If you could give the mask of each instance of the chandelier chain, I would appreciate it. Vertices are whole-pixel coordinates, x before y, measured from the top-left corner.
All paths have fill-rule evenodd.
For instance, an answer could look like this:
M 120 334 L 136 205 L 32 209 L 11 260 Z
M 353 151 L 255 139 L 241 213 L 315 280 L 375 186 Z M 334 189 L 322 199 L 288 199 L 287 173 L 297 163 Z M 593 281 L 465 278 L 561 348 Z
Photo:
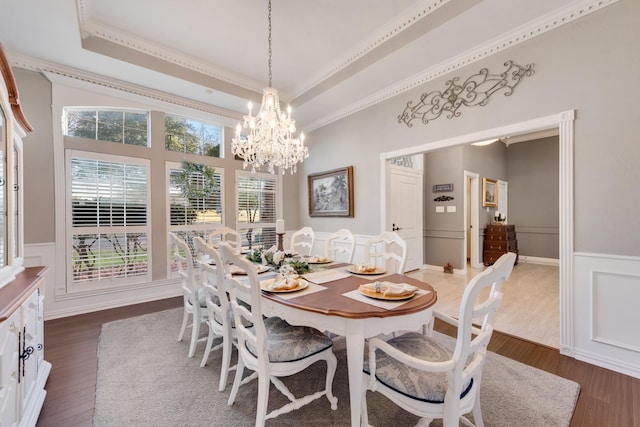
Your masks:
M 295 121 L 291 116 L 292 109 L 288 105 L 286 111 L 280 110 L 280 102 L 277 90 L 272 87 L 272 45 L 271 0 L 268 0 L 268 87 L 264 88 L 262 102 L 258 113 L 254 115 L 252 102 L 248 103 L 248 114 L 243 116 L 243 124 L 238 124 L 231 148 L 233 154 L 243 159 L 243 168 L 251 167 L 252 173 L 264 166 L 270 174 L 278 172 L 283 174 L 288 170 L 293 174 L 297 169 L 297 165 L 309 156 L 308 148 L 304 144 L 304 133 L 300 133 L 299 137 L 295 136 L 296 129 Z
M 272 34 L 271 13 L 272 10 L 271 5 L 271 0 L 269 0 L 268 5 L 268 87 L 272 87 Z

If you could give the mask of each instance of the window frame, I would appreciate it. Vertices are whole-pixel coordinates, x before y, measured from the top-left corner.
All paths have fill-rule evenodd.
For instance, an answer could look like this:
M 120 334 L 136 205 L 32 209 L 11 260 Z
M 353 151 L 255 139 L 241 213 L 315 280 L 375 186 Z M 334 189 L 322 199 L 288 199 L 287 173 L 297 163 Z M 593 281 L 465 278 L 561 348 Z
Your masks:
M 105 142 L 117 144 L 134 147 L 150 148 L 152 143 L 151 138 L 151 114 L 150 110 L 130 108 L 106 107 L 80 106 L 66 106 L 62 108 L 63 114 L 63 136 L 70 138 L 82 138 L 100 142 Z M 97 125 L 99 121 L 97 117 L 101 111 L 108 112 L 118 112 L 123 114 L 128 113 L 132 113 L 145 114 L 147 119 L 146 134 L 146 146 L 126 143 L 124 139 L 125 124 L 125 120 L 123 116 L 122 128 L 123 138 L 121 142 L 101 139 L 98 138 L 99 127 Z M 95 111 L 96 113 L 96 136 L 92 138 L 72 136 L 68 134 L 69 132 L 68 113 L 72 111 L 81 112 Z
M 240 169 L 235 170 L 235 199 L 234 210 L 236 218 L 236 229 L 239 233 L 241 229 L 251 228 L 268 229 L 274 228 L 274 244 L 277 244 L 277 237 L 275 237 L 275 221 L 281 217 L 283 199 L 282 190 L 282 178 L 281 174 L 272 174 L 264 172 L 253 172 Z M 261 179 L 269 179 L 274 181 L 274 222 L 257 222 L 253 223 L 247 222 L 240 222 L 240 211 L 239 182 L 242 177 L 251 177 Z M 246 239 L 245 233 L 240 233 L 242 237 L 242 247 L 248 250 L 248 239 Z M 252 245 L 251 248 L 260 247 L 259 245 Z M 244 225 L 253 224 L 252 228 Z
M 65 280 L 67 293 L 71 294 L 82 292 L 121 288 L 152 281 L 153 262 L 153 248 L 151 197 L 151 163 L 149 159 L 103 153 L 92 151 L 65 149 L 64 157 L 65 167 L 65 209 L 65 229 L 64 233 L 66 244 L 65 269 Z M 73 282 L 73 238 L 79 228 L 73 225 L 72 205 L 73 195 L 71 189 L 72 178 L 71 173 L 71 163 L 74 158 L 79 158 L 116 163 L 136 165 L 144 165 L 146 169 L 146 225 L 121 225 L 81 227 L 82 230 L 86 230 L 88 234 L 107 234 L 144 232 L 146 236 L 147 249 L 147 270 L 145 274 L 135 275 L 130 277 L 104 278 L 98 280 L 85 282 Z

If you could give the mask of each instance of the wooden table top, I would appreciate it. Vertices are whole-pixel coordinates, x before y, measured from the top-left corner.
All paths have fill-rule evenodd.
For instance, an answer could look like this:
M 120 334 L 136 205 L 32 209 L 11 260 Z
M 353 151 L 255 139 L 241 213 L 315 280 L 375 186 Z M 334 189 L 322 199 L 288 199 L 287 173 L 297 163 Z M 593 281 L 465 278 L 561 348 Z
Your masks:
M 409 314 L 423 310 L 433 305 L 437 300 L 436 291 L 429 284 L 402 274 L 395 274 L 382 276 L 358 276 L 352 275 L 345 278 L 321 284 L 328 289 L 292 298 L 281 298 L 278 293 L 262 292 L 263 297 L 281 304 L 302 310 L 347 318 L 358 319 L 376 317 L 381 318 Z M 405 301 L 396 308 L 389 310 L 355 300 L 341 294 L 357 289 L 360 285 L 376 281 L 381 280 L 397 283 L 406 283 L 431 292 L 415 297 L 410 300 Z

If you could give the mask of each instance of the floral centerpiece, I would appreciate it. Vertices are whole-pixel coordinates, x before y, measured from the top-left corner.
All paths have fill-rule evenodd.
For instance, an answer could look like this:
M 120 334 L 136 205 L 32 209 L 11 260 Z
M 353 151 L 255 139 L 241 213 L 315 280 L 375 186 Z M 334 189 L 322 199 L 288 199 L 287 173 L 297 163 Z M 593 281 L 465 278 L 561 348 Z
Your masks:
M 267 266 L 283 275 L 289 275 L 294 273 L 301 274 L 305 273 L 309 271 L 309 266 L 307 262 L 296 255 L 285 251 L 278 251 L 275 245 L 270 248 L 265 250 L 254 249 L 247 254 L 246 258 L 253 262 L 260 263 Z

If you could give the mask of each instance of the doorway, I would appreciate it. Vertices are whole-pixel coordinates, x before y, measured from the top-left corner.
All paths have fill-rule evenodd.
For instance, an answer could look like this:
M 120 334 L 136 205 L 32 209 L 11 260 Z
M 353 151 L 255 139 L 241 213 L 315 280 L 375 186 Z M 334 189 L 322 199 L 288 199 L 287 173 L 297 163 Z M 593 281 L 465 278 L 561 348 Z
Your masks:
M 572 323 L 573 315 L 573 266 L 571 257 L 573 252 L 573 224 L 572 220 L 574 210 L 573 197 L 573 155 L 574 137 L 573 128 L 575 117 L 575 110 L 570 110 L 551 115 L 443 140 L 424 144 L 392 152 L 382 153 L 380 157 L 380 171 L 382 182 L 388 183 L 386 167 L 386 160 L 396 157 L 423 153 L 435 150 L 508 135 L 514 136 L 557 128 L 559 137 L 559 192 L 561 202 L 559 208 L 559 238 L 560 242 L 559 257 L 560 266 L 559 272 L 560 337 L 560 352 L 567 355 L 574 356 L 574 340 Z M 390 189 L 386 184 L 381 196 L 381 205 L 385 206 Z M 382 209 L 381 222 L 381 228 L 385 226 L 387 219 L 386 213 Z

